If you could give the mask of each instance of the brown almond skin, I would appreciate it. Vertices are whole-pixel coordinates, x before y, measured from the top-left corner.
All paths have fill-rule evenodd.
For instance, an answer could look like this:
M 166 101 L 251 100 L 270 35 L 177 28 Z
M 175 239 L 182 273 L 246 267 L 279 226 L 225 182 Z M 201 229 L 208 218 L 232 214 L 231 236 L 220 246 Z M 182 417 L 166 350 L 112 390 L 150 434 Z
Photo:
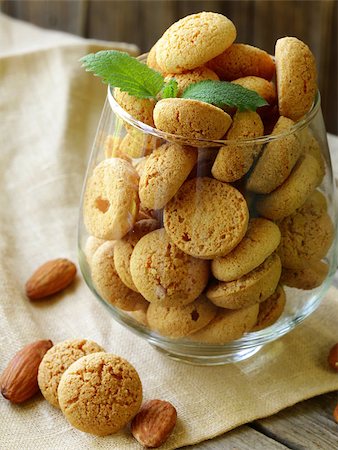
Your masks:
M 24 346 L 11 360 L 3 372 L 0 378 L 0 387 L 2 396 L 11 402 L 18 404 L 26 401 L 36 394 L 39 390 L 38 381 L 37 382 L 38 369 L 44 355 L 53 345 L 52 340 L 40 340 Z
M 336 422 L 338 423 L 338 403 L 334 410 L 333 415 Z
M 131 422 L 131 431 L 136 440 L 142 445 L 149 448 L 156 448 L 162 445 L 167 439 L 175 426 L 177 418 L 177 413 L 175 407 L 170 403 L 166 401 L 156 399 L 145 402 L 138 413 Z
M 33 301 L 47 297 L 61 291 L 73 282 L 77 270 L 75 265 L 67 259 L 63 258 L 59 258 L 47 262 L 38 268 L 29 279 L 26 283 L 25 288 L 27 297 Z
M 338 343 L 331 348 L 331 349 L 328 356 L 328 362 L 331 368 L 336 371 L 338 372 Z

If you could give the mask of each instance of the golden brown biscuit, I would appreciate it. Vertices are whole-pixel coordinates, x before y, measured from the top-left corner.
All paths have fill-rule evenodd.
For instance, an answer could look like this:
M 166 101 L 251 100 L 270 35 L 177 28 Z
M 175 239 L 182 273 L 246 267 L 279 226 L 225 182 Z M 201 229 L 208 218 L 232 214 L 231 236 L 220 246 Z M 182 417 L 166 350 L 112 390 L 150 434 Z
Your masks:
M 228 47 L 225 51 L 209 61 L 206 65 L 210 68 L 219 76 L 221 80 L 231 81 L 248 76 L 255 76 L 271 80 L 274 74 L 275 70 L 274 62 L 270 55 L 261 49 L 246 44 L 236 43 Z
M 102 239 L 97 238 L 93 236 L 89 236 L 87 240 L 86 241 L 84 249 L 84 253 L 86 257 L 88 265 L 91 266 L 92 259 L 94 254 L 96 251 L 105 241 Z
M 118 356 L 106 353 L 96 353 L 81 358 L 71 365 L 62 376 L 58 390 L 58 395 L 61 409 L 65 417 L 75 428 L 88 433 L 103 436 L 115 433 L 125 426 L 136 414 L 141 406 L 142 398 L 142 385 L 136 369 L 126 360 Z
M 235 181 L 243 177 L 248 171 L 252 165 L 255 157 L 259 154 L 261 147 L 259 144 L 242 144 L 238 141 L 243 140 L 253 139 L 263 135 L 264 131 L 264 127 L 261 119 L 257 113 L 252 111 L 246 111 L 242 112 L 237 112 L 234 117 L 232 124 L 225 138 L 230 141 L 236 141 L 236 143 L 229 143 L 220 148 L 212 168 L 212 175 L 220 181 L 231 182 Z
M 323 153 L 319 141 L 315 137 L 309 127 L 306 127 L 299 131 L 299 136 L 303 149 L 304 154 L 308 153 L 312 155 L 317 161 L 320 167 L 321 172 L 322 176 L 321 179 L 323 179 L 326 171 L 325 166 L 325 162 Z
M 231 124 L 232 120 L 230 116 L 221 109 L 210 104 L 200 101 L 182 98 L 169 98 L 158 101 L 154 109 L 154 120 L 156 128 L 164 132 L 187 138 L 216 140 L 220 139 L 224 136 Z
M 201 66 L 189 71 L 184 72 L 179 74 L 168 74 L 165 78 L 166 83 L 173 78 L 177 81 L 178 85 L 178 91 L 177 96 L 180 97 L 186 88 L 191 84 L 202 81 L 207 80 L 219 80 L 219 77 L 210 69 L 205 66 Z
M 100 239 L 109 240 L 119 239 L 125 235 L 133 226 L 137 216 L 139 204 L 138 191 L 138 186 L 139 178 L 137 173 L 130 163 L 120 158 L 111 158 L 103 161 L 96 166 L 91 176 L 88 178 L 85 190 L 83 204 L 83 213 L 85 226 L 90 234 Z
M 38 374 L 38 381 L 39 387 L 45 399 L 54 406 L 59 408 L 59 404 L 57 392 L 60 381 L 63 374 L 75 361 L 84 356 L 93 353 L 100 352 L 104 352 L 103 348 L 94 342 L 86 339 L 69 339 L 54 345 L 44 356 L 40 364 Z
M 317 89 L 317 81 L 316 66 L 314 57 L 308 46 L 303 42 L 294 37 L 285 37 L 277 40 L 275 50 L 276 72 L 279 110 L 281 115 L 297 121 L 309 111 L 313 103 Z
M 134 227 L 123 239 L 116 241 L 114 248 L 114 263 L 116 271 L 122 282 L 133 291 L 138 292 L 137 288 L 133 282 L 130 271 L 130 259 L 134 248 L 137 242 L 146 234 L 160 227 L 157 220 L 148 218 L 150 219 L 144 219 L 136 222 Z
M 255 76 L 246 76 L 232 81 L 232 83 L 240 85 L 245 88 L 252 90 L 256 92 L 267 101 L 270 105 L 274 105 L 276 102 L 276 90 L 274 84 L 270 82 L 264 78 Z
M 190 173 L 197 160 L 197 151 L 194 147 L 182 146 L 172 143 L 166 143 L 153 152 L 147 160 L 139 184 L 139 195 L 142 206 L 151 209 L 162 209 L 176 193 Z
M 160 304 L 164 306 L 182 306 L 190 303 L 198 297 L 204 289 L 208 281 L 209 273 L 209 265 L 207 261 L 194 258 L 184 253 L 170 241 L 168 236 L 164 229 L 159 229 L 148 234 L 139 240 L 135 247 L 130 260 L 130 269 L 133 281 L 136 287 L 139 291 L 148 301 Z
M 257 321 L 259 306 L 260 305 L 256 304 L 245 308 L 234 310 L 222 309 L 220 308 L 216 316 L 208 325 L 197 332 L 188 337 L 192 340 L 212 344 L 222 344 L 240 338 L 245 333 L 251 330 Z
M 273 252 L 261 265 L 237 280 L 226 282 L 217 282 L 212 284 L 208 289 L 206 294 L 209 300 L 218 306 L 229 309 L 240 309 L 266 300 L 275 290 L 279 281 L 281 273 L 281 261 L 277 254 Z
M 211 267 L 213 275 L 219 280 L 224 281 L 232 281 L 240 278 L 254 269 L 264 262 L 277 248 L 280 242 L 281 236 L 278 226 L 274 223 L 268 220 L 261 218 L 256 218 L 250 220 L 246 234 L 238 245 L 229 253 L 223 257 L 217 258 L 212 261 Z
M 292 269 L 284 268 L 282 269 L 281 282 L 288 286 L 304 290 L 310 290 L 315 288 L 321 285 L 326 278 L 328 274 L 329 270 L 329 265 L 321 261 L 317 261 L 309 264 L 303 269 Z
M 117 157 L 129 160 L 129 157 L 119 150 L 120 149 L 120 145 L 122 140 L 120 136 L 111 135 L 107 135 L 103 143 L 103 147 L 105 158 L 110 158 Z
M 135 119 L 148 125 L 154 128 L 153 116 L 153 112 L 155 104 L 155 100 L 152 99 L 138 98 L 120 90 L 121 89 L 115 88 L 114 91 L 114 97 L 117 103 L 127 112 Z
M 131 290 L 122 282 L 117 273 L 114 262 L 114 242 L 106 242 L 96 251 L 93 257 L 91 266 L 92 272 L 92 279 L 94 287 L 100 296 L 106 301 L 112 305 L 123 310 L 130 311 L 141 309 L 143 307 L 147 304 L 146 300 L 139 294 Z
M 233 23 L 226 17 L 220 14 L 209 12 L 202 12 L 195 14 L 189 15 L 181 19 L 169 27 L 157 43 L 156 46 L 156 56 L 157 62 L 163 71 L 170 73 L 180 73 L 186 70 L 190 70 L 203 65 L 208 61 L 221 53 L 233 43 L 236 37 L 236 29 Z
M 149 135 L 134 129 L 129 129 L 127 134 L 122 140 L 119 147 L 119 151 L 124 155 L 126 155 L 130 158 L 140 158 L 148 155 L 161 144 L 161 140 L 155 136 Z
M 157 44 L 156 42 L 150 50 L 147 56 L 147 65 L 154 70 L 165 75 L 165 74 L 157 62 L 156 53 L 156 48 Z
M 203 177 L 190 180 L 184 183 L 174 198 L 164 207 L 164 226 L 171 240 L 183 251 L 188 254 L 199 258 L 212 259 L 218 256 L 223 256 L 228 253 L 241 241 L 247 230 L 249 214 L 245 199 L 239 191 L 230 185 L 207 177 Z
M 284 183 L 268 195 L 262 196 L 257 200 L 256 206 L 258 213 L 267 218 L 274 220 L 279 220 L 291 214 L 303 204 L 307 198 L 320 182 L 322 177 L 322 174 L 317 160 L 309 154 L 301 156 L 298 160 L 291 173 Z
M 270 326 L 276 322 L 282 314 L 284 310 L 286 302 L 286 296 L 284 290 L 282 286 L 278 285 L 276 290 L 268 299 L 263 302 L 259 304 L 259 311 L 257 320 L 256 325 L 249 331 L 258 331 Z
M 291 133 L 270 142 L 264 148 L 256 164 L 247 181 L 247 188 L 253 192 L 265 194 L 272 192 L 285 181 L 291 172 L 302 152 L 302 148 L 300 140 L 297 133 Z M 278 120 L 271 134 L 273 137 L 283 133 L 288 133 L 291 128 L 294 124 L 292 120 L 281 116 Z
M 147 312 L 147 320 L 150 328 L 165 336 L 176 338 L 187 336 L 206 326 L 216 315 L 217 311 L 217 307 L 207 300 L 205 296 L 202 295 L 190 304 L 182 306 L 172 306 L 174 307 L 163 306 L 156 303 L 151 303 Z

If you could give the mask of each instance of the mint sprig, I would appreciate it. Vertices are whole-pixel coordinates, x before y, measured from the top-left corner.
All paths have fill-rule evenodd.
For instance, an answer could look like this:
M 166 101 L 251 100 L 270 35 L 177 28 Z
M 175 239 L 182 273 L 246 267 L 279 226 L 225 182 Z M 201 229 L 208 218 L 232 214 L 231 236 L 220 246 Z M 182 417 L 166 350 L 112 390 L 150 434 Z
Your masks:
M 173 78 L 166 83 L 161 92 L 161 98 L 175 98 L 177 97 L 178 89 L 178 85 L 177 81 Z
M 181 97 L 188 99 L 193 99 L 212 104 L 220 108 L 224 108 L 225 106 L 236 107 L 240 111 L 251 110 L 255 111 L 257 108 L 268 104 L 265 99 L 261 97 L 258 93 L 233 83 L 222 81 L 205 80 L 190 85 L 185 89 Z

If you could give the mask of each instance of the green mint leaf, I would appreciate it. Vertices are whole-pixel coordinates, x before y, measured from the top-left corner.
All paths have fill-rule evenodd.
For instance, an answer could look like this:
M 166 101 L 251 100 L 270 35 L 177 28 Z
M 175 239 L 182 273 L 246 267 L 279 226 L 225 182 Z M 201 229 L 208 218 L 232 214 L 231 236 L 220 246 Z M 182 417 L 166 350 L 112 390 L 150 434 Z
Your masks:
M 206 80 L 191 84 L 186 88 L 181 97 L 184 98 L 197 100 L 212 104 L 222 109 L 225 105 L 238 108 L 239 111 L 250 110 L 255 111 L 257 108 L 268 104 L 265 99 L 260 96 L 257 92 L 247 89 L 239 85 L 233 83 L 222 81 Z
M 87 72 L 93 72 L 96 76 L 101 77 L 103 82 L 139 98 L 155 98 L 164 86 L 164 79 L 162 75 L 136 59 L 124 52 L 112 50 L 100 51 L 94 54 L 89 54 L 80 59 Z
M 173 78 L 172 77 L 164 86 L 161 92 L 161 98 L 175 98 L 177 97 L 178 89 L 178 85 L 177 81 Z

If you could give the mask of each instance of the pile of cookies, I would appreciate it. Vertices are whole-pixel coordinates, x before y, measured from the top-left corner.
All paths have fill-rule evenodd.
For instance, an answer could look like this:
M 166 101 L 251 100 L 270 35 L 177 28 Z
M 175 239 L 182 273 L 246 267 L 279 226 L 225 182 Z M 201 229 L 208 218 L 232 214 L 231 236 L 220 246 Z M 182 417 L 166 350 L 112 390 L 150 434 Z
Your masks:
M 180 94 L 191 83 L 209 79 L 233 82 L 258 92 L 269 104 L 255 111 L 237 111 L 232 108 L 221 109 L 205 102 L 178 97 L 157 100 L 139 99 L 115 88 L 114 96 L 117 103 L 136 119 L 167 134 L 165 141 L 155 134 L 142 132 L 125 122 L 123 133 L 108 135 L 102 147 L 105 157 L 88 177 L 83 203 L 84 222 L 89 235 L 85 250 L 93 284 L 99 295 L 113 306 L 128 312 L 138 321 L 160 335 L 214 344 L 222 344 L 241 337 L 246 332 L 260 330 L 273 324 L 283 313 L 286 298 L 282 284 L 300 289 L 312 289 L 320 285 L 328 274 L 328 265 L 322 261 L 332 244 L 334 232 L 325 197 L 318 188 L 326 173 L 320 142 L 308 123 L 296 126 L 313 106 L 317 89 L 315 62 L 309 47 L 294 37 L 278 39 L 274 59 L 264 51 L 246 44 L 236 43 L 236 28 L 230 20 L 220 14 L 205 12 L 185 17 L 171 26 L 149 52 L 147 64 L 170 79 L 177 79 Z M 263 142 L 259 138 L 268 134 L 270 138 Z

